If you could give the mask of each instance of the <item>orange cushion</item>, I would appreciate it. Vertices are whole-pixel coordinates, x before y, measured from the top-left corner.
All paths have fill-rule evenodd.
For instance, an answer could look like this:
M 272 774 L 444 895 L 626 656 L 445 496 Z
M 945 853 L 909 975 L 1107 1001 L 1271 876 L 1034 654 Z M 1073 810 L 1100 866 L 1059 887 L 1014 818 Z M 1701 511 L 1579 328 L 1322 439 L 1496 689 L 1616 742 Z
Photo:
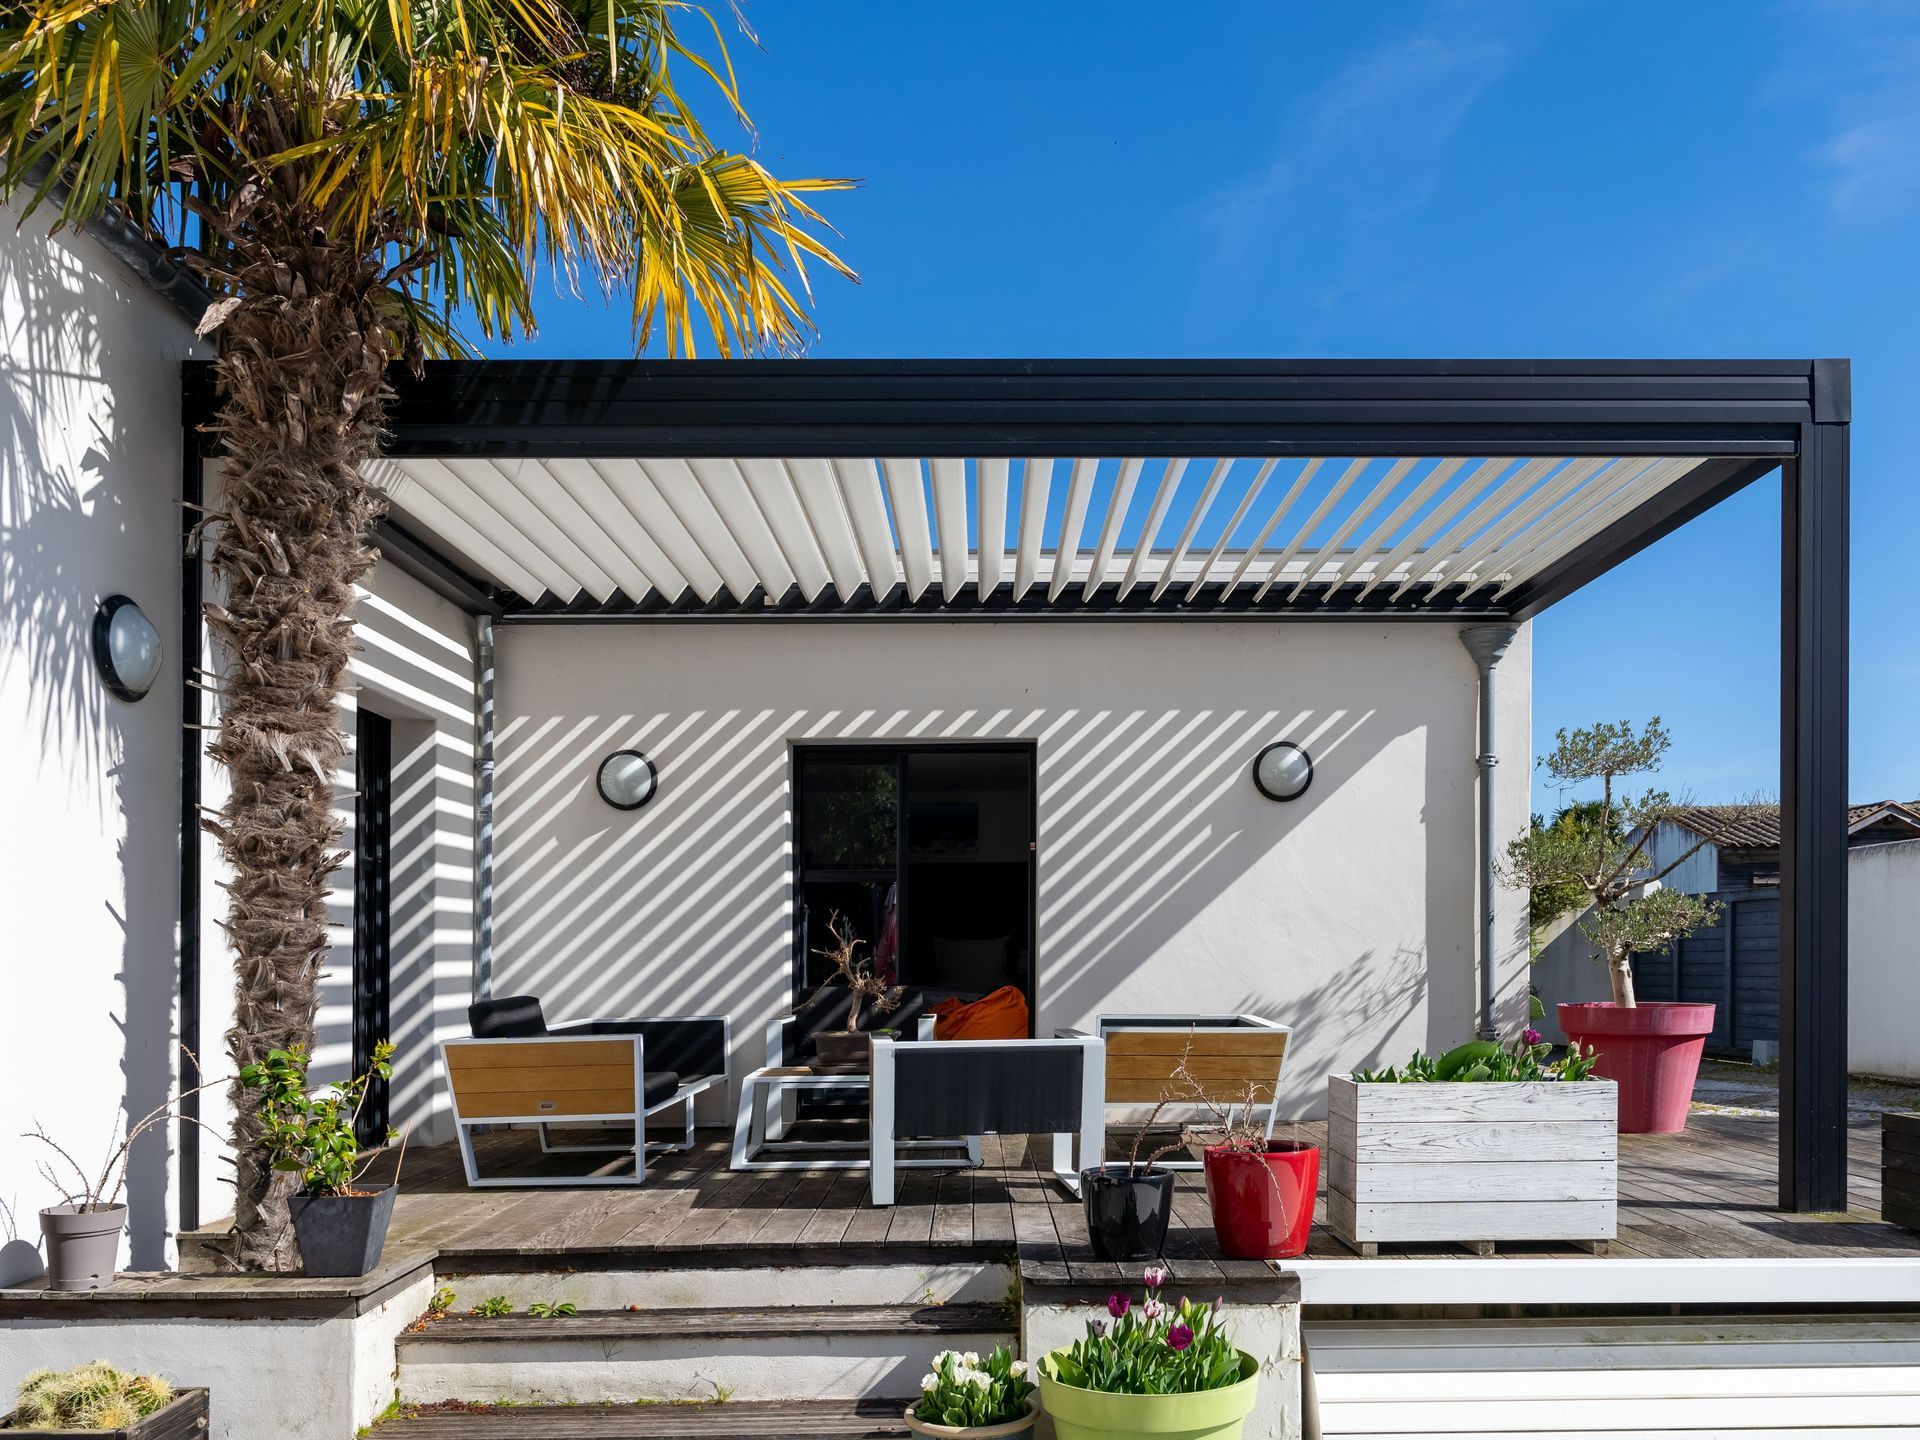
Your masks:
M 1025 1039 L 1029 1032 L 1029 1008 L 1023 992 L 1008 984 L 974 1002 L 964 1003 L 952 998 L 931 1008 L 937 1018 L 936 1035 L 941 1040 Z

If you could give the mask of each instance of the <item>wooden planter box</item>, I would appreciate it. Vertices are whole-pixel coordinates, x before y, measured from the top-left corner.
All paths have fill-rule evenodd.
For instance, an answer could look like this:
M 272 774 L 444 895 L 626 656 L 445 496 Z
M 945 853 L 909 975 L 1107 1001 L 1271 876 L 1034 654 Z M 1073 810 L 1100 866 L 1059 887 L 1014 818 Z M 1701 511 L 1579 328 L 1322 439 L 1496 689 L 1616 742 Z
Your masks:
M 1617 1091 L 1612 1081 L 1361 1084 L 1344 1075 L 1329 1078 L 1327 1221 L 1336 1237 L 1363 1255 L 1374 1255 L 1382 1242 L 1457 1242 L 1486 1254 L 1497 1241 L 1563 1241 L 1600 1249 L 1615 1235 L 1617 1199 Z
M 1881 1212 L 1885 1221 L 1920 1231 L 1920 1114 L 1885 1112 L 1882 1116 L 1883 1154 Z
M 181 1390 L 172 1402 L 126 1429 L 77 1431 L 26 1428 L 14 1429 L 11 1414 L 0 1420 L 0 1434 L 11 1440 L 96 1440 L 205 1440 L 209 1428 L 208 1391 L 204 1389 Z

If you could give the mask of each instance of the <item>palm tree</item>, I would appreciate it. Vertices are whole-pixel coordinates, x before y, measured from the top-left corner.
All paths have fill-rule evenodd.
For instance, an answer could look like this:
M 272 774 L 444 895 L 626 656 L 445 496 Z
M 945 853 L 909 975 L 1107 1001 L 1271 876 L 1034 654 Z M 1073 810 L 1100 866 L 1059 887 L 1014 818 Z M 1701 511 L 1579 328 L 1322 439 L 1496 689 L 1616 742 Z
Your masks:
M 506 339 L 531 330 L 538 271 L 630 293 L 636 346 L 662 333 L 671 352 L 691 353 L 702 334 L 723 354 L 798 347 L 808 335 L 806 262 L 852 274 L 818 237 L 825 225 L 803 197 L 847 181 L 782 179 L 714 142 L 674 86 L 690 70 L 706 80 L 729 123 L 747 126 L 721 29 L 702 7 L 664 0 L 21 0 L 0 12 L 0 194 L 54 207 L 65 224 L 112 214 L 138 225 L 201 275 L 216 297 L 199 326 L 217 348 L 221 494 L 202 522 L 217 597 L 205 610 L 218 650 L 219 725 L 208 751 L 231 774 L 231 797 L 208 823 L 233 871 L 226 928 L 237 966 L 236 1021 L 226 1040 L 238 1069 L 313 1036 L 318 970 L 328 951 L 324 887 L 341 859 L 330 791 L 345 745 L 335 706 L 353 646 L 350 612 L 381 503 L 362 476 L 380 447 L 389 363 L 463 351 L 458 319 Z M 247 1268 L 286 1268 L 285 1179 L 269 1170 L 254 1093 L 235 1087 L 237 1261 Z M 702 25 L 699 50 L 675 26 Z

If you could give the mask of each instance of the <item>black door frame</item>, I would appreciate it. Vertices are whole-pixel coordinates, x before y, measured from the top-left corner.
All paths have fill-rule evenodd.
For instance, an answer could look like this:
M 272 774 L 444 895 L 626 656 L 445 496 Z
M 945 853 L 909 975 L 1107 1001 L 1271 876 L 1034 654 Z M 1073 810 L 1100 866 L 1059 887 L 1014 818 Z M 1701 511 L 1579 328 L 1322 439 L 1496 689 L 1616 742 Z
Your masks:
M 898 778 L 899 810 L 896 820 L 894 883 L 898 886 L 900 954 L 905 954 L 907 932 L 910 924 L 906 763 L 913 754 L 953 752 L 1016 754 L 1027 762 L 1029 817 L 1027 936 L 1028 969 L 1029 1035 L 1038 1024 L 1040 966 L 1038 948 L 1038 743 L 1031 740 L 944 740 L 939 741 L 829 740 L 792 741 L 789 746 L 789 777 L 791 793 L 792 859 L 789 878 L 793 920 L 789 967 L 790 988 L 796 1004 L 803 992 L 799 932 L 803 887 L 809 877 L 804 862 L 804 768 L 800 762 L 803 754 L 831 753 L 838 758 L 894 764 Z M 811 878 L 848 878 L 844 873 L 831 871 Z
M 391 954 L 392 720 L 362 706 L 356 717 L 353 937 L 352 1075 L 363 1075 L 372 1064 L 375 1045 L 391 1037 Z M 383 1142 L 390 1120 L 389 1083 L 377 1078 L 369 1085 L 355 1129 L 363 1145 Z

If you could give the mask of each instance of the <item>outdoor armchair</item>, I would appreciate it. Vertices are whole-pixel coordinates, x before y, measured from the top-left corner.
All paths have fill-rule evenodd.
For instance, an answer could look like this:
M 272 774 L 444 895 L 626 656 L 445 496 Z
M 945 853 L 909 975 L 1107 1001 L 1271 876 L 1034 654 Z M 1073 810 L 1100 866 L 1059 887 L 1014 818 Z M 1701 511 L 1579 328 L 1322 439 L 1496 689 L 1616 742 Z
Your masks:
M 1106 1042 L 1107 1063 L 1105 1101 L 1107 1105 L 1153 1106 L 1165 1098 L 1184 1055 L 1189 1073 L 1213 1099 L 1238 1106 L 1250 1098 L 1264 1118 L 1264 1132 L 1270 1139 L 1274 1124 L 1279 1083 L 1292 1028 L 1255 1016 L 1239 1014 L 1155 1014 L 1106 1014 L 1096 1017 L 1093 1032 Z M 1201 1161 L 1164 1159 L 1155 1162 L 1163 1168 L 1197 1170 Z
M 537 997 L 511 996 L 477 1002 L 468 1009 L 473 1038 L 444 1041 L 442 1047 L 467 1182 L 475 1186 L 643 1183 L 647 1154 L 687 1149 L 693 1142 L 695 1096 L 728 1081 L 730 1022 L 722 1016 L 599 1018 L 549 1028 Z M 542 1152 L 633 1153 L 633 1176 L 480 1178 L 472 1144 L 473 1126 L 536 1124 Z M 553 1139 L 552 1125 L 632 1126 L 632 1138 L 618 1143 L 561 1144 Z M 675 1143 L 645 1142 L 646 1118 L 677 1106 L 684 1112 L 684 1137 Z
M 870 1193 L 876 1207 L 893 1204 L 898 1145 L 926 1135 L 1052 1134 L 1054 1169 L 1063 1186 L 1078 1195 L 1080 1169 L 1099 1164 L 1104 1153 L 1104 1043 L 1097 1035 L 1049 1040 L 1021 1039 L 902 1044 L 877 1036 L 871 1044 Z

